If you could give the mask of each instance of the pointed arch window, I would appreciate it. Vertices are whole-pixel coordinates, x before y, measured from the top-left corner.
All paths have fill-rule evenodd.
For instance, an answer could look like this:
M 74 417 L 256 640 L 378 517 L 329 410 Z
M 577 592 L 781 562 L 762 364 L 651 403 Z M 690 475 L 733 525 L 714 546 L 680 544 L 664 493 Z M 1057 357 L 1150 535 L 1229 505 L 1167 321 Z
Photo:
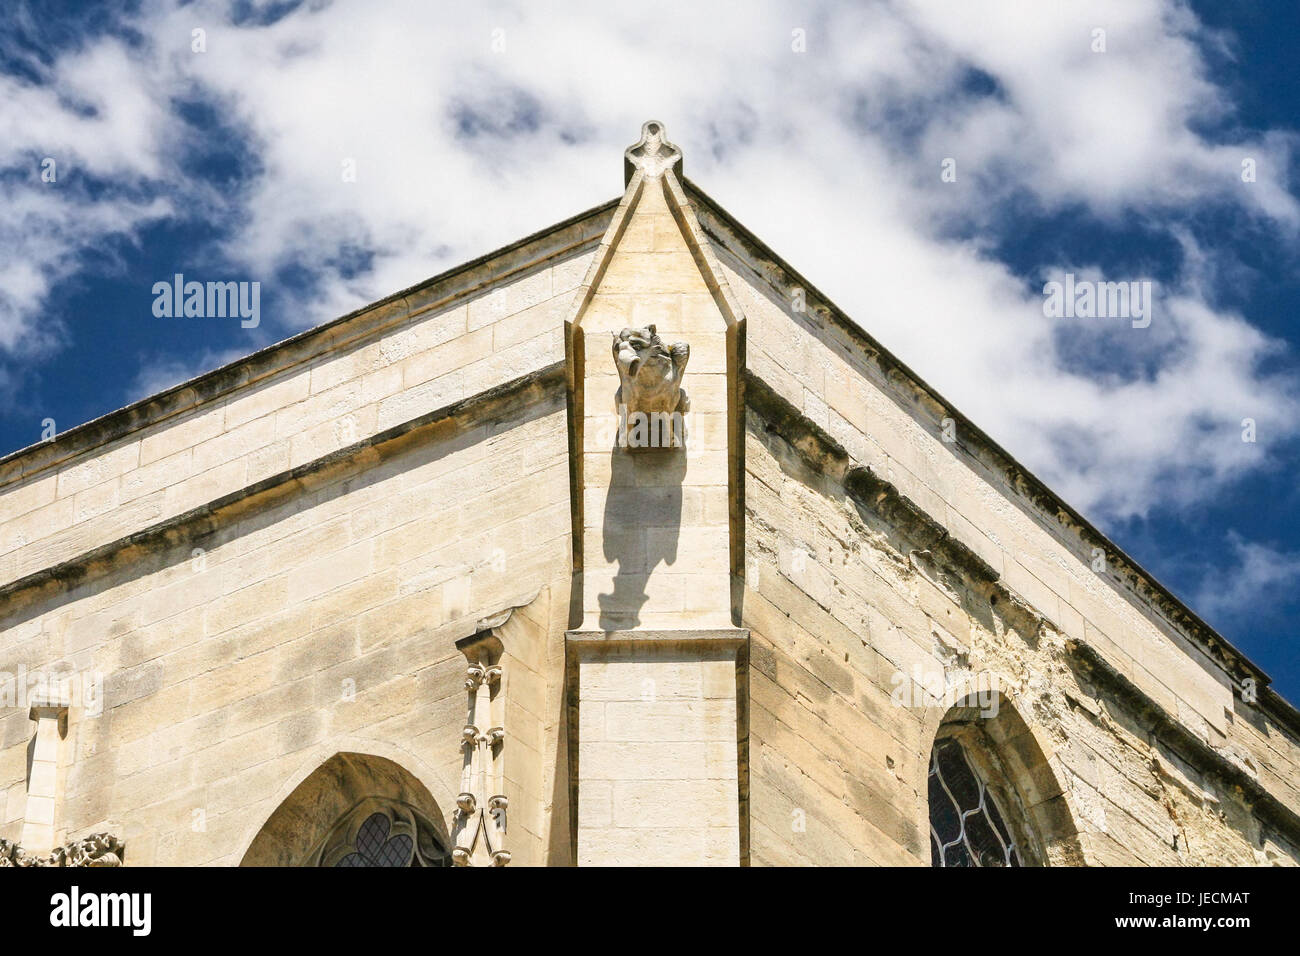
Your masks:
M 936 739 L 931 755 L 928 778 L 928 787 L 932 865 L 940 867 L 1016 867 L 1037 865 L 1037 855 L 1016 795 L 1003 774 L 995 753 L 975 728 L 968 727 L 959 733 L 942 734 Z

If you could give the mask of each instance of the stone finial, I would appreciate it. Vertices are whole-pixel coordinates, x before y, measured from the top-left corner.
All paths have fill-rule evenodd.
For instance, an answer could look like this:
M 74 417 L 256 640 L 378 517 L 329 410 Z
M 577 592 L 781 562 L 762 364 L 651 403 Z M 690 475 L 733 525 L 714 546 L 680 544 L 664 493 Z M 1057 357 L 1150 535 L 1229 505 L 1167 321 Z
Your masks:
M 643 124 L 641 137 L 639 141 L 625 150 L 625 185 L 630 182 L 636 170 L 641 169 L 647 178 L 657 178 L 667 169 L 676 165 L 677 176 L 681 175 L 682 154 L 678 148 L 667 140 L 663 124 L 657 121 L 652 120 Z

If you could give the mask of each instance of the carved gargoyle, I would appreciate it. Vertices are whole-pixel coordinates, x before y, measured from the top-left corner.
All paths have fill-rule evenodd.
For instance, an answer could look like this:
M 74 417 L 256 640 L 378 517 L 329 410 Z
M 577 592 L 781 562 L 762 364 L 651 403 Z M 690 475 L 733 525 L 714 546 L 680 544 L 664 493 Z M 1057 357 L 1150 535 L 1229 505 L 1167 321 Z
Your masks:
M 621 383 L 616 395 L 616 403 L 631 412 L 686 412 L 690 406 L 681 382 L 689 356 L 689 344 L 680 341 L 666 347 L 657 333 L 655 324 L 639 329 L 626 328 L 613 335 L 613 352 Z
M 629 422 L 635 423 L 638 415 L 643 421 L 667 415 L 675 419 L 689 410 L 689 399 L 681 383 L 689 357 L 689 344 L 679 341 L 665 347 L 653 324 L 641 329 L 626 328 L 613 334 L 612 351 L 621 382 L 616 394 L 616 402 L 621 422 L 621 430 L 625 432 Z M 680 434 L 679 419 L 671 425 Z

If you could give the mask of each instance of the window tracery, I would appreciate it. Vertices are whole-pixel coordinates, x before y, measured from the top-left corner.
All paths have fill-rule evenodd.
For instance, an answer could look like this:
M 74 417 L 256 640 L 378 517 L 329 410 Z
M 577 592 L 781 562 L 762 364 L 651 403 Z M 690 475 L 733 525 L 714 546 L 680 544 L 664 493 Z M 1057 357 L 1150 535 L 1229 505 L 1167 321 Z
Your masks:
M 450 865 L 450 856 L 436 836 L 433 826 L 410 807 L 389 800 L 367 799 L 353 808 L 334 827 L 324 842 L 318 858 L 318 865 L 325 867 L 437 867 Z

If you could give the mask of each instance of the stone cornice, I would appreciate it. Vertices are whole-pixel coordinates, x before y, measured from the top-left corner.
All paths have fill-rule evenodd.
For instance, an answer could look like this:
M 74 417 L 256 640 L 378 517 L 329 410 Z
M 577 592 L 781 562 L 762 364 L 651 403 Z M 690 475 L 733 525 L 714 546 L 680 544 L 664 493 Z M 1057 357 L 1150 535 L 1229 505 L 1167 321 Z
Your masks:
M 1259 818 L 1285 835 L 1293 843 L 1300 844 L 1300 815 L 1272 794 L 1254 778 L 1190 731 L 1106 660 L 1091 646 L 1075 639 L 1068 639 L 1065 646 L 1076 669 L 1120 703 L 1152 736 L 1165 744 L 1189 764 L 1202 772 L 1215 776 L 1228 786 L 1239 790 Z
M 713 647 L 729 649 L 745 646 L 749 639 L 749 628 L 730 627 L 726 628 L 707 628 L 624 630 L 611 631 L 595 630 L 568 630 L 565 635 L 570 648 L 579 651 L 598 652 L 603 649 L 618 649 L 646 645 L 669 650 L 682 647 L 701 648 Z
M 314 460 L 269 477 L 207 503 L 0 587 L 0 604 L 36 599 L 56 589 L 72 587 L 146 554 L 175 547 L 212 532 L 254 508 L 269 507 L 302 490 L 316 488 L 339 473 L 376 465 L 416 444 L 457 433 L 486 420 L 500 419 L 524 411 L 549 399 L 560 409 L 564 382 L 563 363 L 556 363 L 405 422 Z

